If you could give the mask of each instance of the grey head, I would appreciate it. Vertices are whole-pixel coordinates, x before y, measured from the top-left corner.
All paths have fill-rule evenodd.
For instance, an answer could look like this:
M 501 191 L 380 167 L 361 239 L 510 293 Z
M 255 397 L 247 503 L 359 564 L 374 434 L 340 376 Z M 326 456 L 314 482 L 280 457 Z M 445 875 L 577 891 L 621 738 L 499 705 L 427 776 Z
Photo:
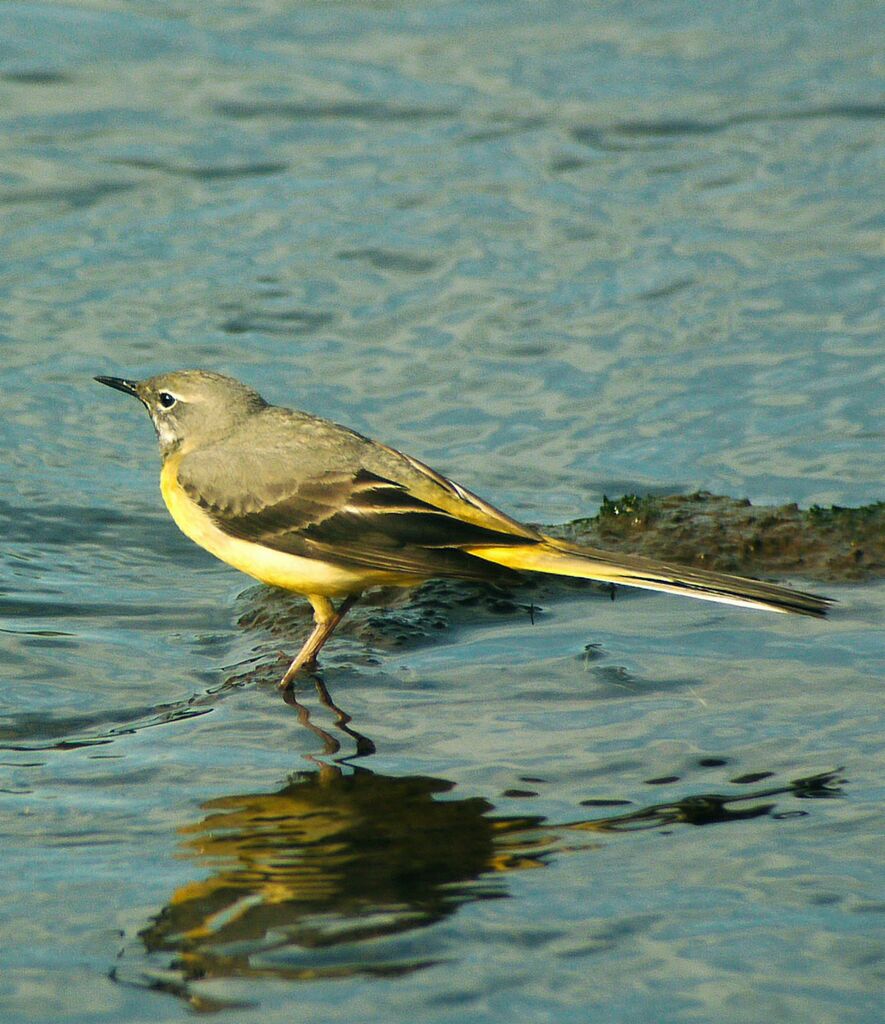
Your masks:
M 96 381 L 136 397 L 145 405 L 154 425 L 164 459 L 178 450 L 189 451 L 221 440 L 244 423 L 249 417 L 267 407 L 267 403 L 257 392 L 233 378 L 204 370 L 183 370 L 158 375 L 139 381 L 103 376 L 94 377 Z

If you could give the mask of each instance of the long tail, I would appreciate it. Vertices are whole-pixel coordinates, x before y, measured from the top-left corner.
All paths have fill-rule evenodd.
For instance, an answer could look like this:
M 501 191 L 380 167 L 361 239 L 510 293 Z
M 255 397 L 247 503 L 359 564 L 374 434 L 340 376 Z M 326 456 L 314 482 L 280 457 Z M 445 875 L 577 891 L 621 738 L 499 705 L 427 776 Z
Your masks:
M 542 544 L 507 547 L 472 547 L 468 549 L 472 555 L 512 569 L 542 572 L 678 594 L 698 599 L 772 611 L 824 617 L 833 600 L 818 595 L 788 589 L 771 583 L 715 572 L 585 547 L 547 537 Z

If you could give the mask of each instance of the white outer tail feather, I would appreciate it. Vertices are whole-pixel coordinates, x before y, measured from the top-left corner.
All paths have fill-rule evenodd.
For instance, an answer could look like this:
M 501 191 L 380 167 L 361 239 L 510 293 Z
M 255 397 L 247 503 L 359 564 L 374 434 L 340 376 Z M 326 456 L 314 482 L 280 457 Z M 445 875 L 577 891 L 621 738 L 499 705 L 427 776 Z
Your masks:
M 707 601 L 776 612 L 823 616 L 831 603 L 830 599 L 765 582 L 717 572 L 655 561 L 650 559 L 587 548 L 546 536 L 544 544 L 507 547 L 474 547 L 467 549 L 475 556 L 513 569 L 548 573 L 676 594 Z

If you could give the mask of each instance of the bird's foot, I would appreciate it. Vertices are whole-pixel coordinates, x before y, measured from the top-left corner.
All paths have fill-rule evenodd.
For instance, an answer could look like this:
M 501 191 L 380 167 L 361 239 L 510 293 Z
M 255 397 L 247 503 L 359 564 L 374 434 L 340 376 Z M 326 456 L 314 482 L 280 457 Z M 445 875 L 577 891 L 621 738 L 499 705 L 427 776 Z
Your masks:
M 318 662 L 316 656 L 304 658 L 298 656 L 291 664 L 279 682 L 277 687 L 281 690 L 291 690 L 295 679 L 300 673 L 309 674 L 315 673 L 318 669 Z

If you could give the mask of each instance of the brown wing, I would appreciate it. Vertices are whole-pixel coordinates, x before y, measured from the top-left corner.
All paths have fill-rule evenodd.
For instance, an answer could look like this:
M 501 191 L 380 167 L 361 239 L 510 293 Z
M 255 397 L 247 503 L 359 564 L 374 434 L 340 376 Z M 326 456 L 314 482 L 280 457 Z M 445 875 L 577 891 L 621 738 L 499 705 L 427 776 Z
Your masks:
M 498 546 L 532 543 L 537 533 L 513 523 L 520 533 L 510 532 L 507 518 L 485 517 L 489 526 L 476 521 L 482 502 L 465 506 L 469 521 L 456 515 L 458 487 L 416 463 L 331 423 L 306 417 L 294 423 L 291 415 L 284 421 L 273 424 L 265 444 L 261 442 L 262 429 L 248 446 L 249 458 L 243 459 L 244 439 L 236 439 L 184 456 L 177 471 L 182 487 L 225 533 L 288 553 L 343 566 L 387 570 L 422 577 L 441 576 L 486 579 L 503 575 L 496 567 L 462 550 L 482 544 Z M 425 495 L 417 496 L 407 481 L 392 479 L 365 467 L 380 451 L 384 468 L 402 458 L 402 475 L 416 475 Z M 448 508 L 442 508 L 431 500 L 437 490 Z M 295 424 L 301 430 L 283 438 L 279 427 L 291 431 Z

